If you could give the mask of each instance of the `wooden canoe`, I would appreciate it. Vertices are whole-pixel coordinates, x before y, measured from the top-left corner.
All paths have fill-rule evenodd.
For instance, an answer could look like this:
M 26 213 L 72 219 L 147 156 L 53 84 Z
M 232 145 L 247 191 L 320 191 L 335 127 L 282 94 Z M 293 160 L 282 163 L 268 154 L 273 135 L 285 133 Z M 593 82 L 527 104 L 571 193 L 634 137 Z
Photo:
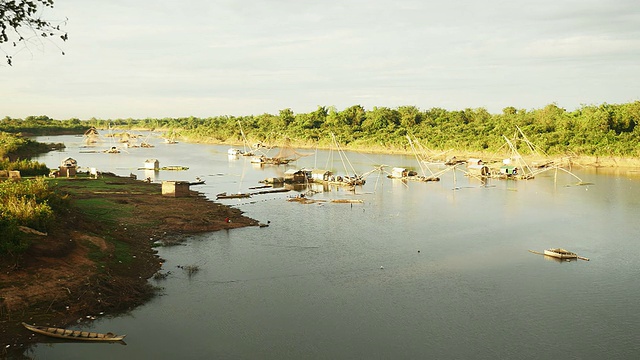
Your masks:
M 100 333 L 77 330 L 71 330 L 59 328 L 43 326 L 31 325 L 23 322 L 22 325 L 29 330 L 36 333 L 52 337 L 71 340 L 90 341 L 108 341 L 113 342 L 118 341 L 122 341 L 126 335 L 118 335 L 111 333 Z

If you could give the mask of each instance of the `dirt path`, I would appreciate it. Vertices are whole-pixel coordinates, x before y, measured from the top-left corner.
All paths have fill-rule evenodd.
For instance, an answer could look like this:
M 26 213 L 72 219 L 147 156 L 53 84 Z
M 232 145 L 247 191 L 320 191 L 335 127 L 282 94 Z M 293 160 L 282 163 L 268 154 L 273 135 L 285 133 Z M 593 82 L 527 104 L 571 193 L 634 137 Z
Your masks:
M 21 327 L 21 322 L 66 326 L 79 321 L 90 321 L 91 317 L 127 311 L 145 302 L 156 293 L 147 280 L 160 269 L 162 261 L 152 247 L 154 242 L 178 241 L 187 234 L 258 225 L 257 221 L 244 216 L 240 210 L 210 201 L 192 190 L 190 197 L 162 197 L 160 184 L 152 184 L 108 175 L 98 180 L 85 178 L 57 180 L 56 191 L 69 193 L 74 209 L 63 217 L 56 228 L 45 236 L 32 234 L 34 246 L 19 259 L 3 260 L 0 265 L 0 344 L 7 344 L 12 349 L 30 342 L 30 333 Z M 0 354 L 7 349 L 0 349 Z

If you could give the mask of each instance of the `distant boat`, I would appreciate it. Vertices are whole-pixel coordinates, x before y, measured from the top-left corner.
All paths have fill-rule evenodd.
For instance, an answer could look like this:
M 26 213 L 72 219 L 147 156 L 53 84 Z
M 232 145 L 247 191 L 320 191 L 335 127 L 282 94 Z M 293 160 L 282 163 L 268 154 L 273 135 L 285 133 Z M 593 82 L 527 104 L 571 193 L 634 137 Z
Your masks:
M 544 255 L 545 255 L 561 259 L 573 259 L 578 258 L 578 255 L 565 249 L 559 248 L 550 248 L 552 249 L 548 249 L 544 250 Z
M 228 194 L 225 192 L 224 192 L 216 195 L 216 199 L 223 199 L 242 198 L 247 198 L 251 197 L 251 194 L 245 193 Z
M 77 330 L 70 330 L 59 328 L 42 326 L 32 325 L 23 322 L 22 325 L 29 330 L 33 332 L 52 337 L 71 340 L 92 341 L 105 341 L 109 342 L 122 341 L 126 335 L 118 335 L 111 333 L 100 333 Z
M 238 156 L 243 154 L 243 151 L 235 148 L 232 148 L 228 149 L 228 155 L 231 156 Z

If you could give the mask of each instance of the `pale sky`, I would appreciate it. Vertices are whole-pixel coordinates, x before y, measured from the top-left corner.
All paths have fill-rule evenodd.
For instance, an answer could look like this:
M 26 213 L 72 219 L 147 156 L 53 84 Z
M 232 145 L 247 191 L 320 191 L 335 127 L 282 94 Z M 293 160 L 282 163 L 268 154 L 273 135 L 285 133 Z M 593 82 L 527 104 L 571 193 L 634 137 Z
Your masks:
M 424 110 L 436 107 L 452 110 L 483 107 L 494 114 L 509 106 L 532 111 L 552 103 L 571 111 L 583 105 L 615 104 L 640 100 L 640 6 L 636 0 L 457 0 L 441 1 L 417 0 L 152 0 L 111 0 L 107 1 L 55 0 L 56 8 L 45 11 L 45 19 L 68 19 L 69 41 L 32 45 L 14 56 L 12 67 L 0 63 L 0 117 L 23 118 L 30 115 L 47 115 L 55 119 L 200 117 L 275 114 L 288 107 L 296 113 L 309 113 L 321 106 L 334 107 L 339 111 L 356 104 L 367 108 L 412 105 Z M 3 51 L 15 51 L 5 44 Z

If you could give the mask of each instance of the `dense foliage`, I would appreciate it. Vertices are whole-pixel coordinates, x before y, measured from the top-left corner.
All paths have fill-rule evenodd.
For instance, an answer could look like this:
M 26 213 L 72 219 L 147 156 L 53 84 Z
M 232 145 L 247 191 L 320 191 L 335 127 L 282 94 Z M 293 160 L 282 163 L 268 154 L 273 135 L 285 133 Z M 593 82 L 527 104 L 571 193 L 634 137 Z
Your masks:
M 54 211 L 50 203 L 59 203 L 61 199 L 49 189 L 43 177 L 19 181 L 0 181 L 0 255 L 9 254 L 17 254 L 25 250 L 28 246 L 25 235 L 19 230 L 19 226 L 23 226 L 43 232 L 48 232 L 54 221 Z
M 1 120 L 0 121 L 0 131 L 3 131 L 13 133 L 20 133 L 33 136 L 40 135 L 82 134 L 86 129 L 87 131 L 86 123 L 76 118 L 74 118 L 67 120 L 54 120 L 45 115 L 41 115 L 39 116 L 29 116 L 24 119 L 19 119 L 8 117 L 8 116 Z
M 482 151 L 492 152 L 504 147 L 505 143 L 504 137 L 512 138 L 518 127 L 537 146 L 549 155 L 565 154 L 595 156 L 615 156 L 640 157 L 640 126 L 640 101 L 623 104 L 584 105 L 575 111 L 568 111 L 553 104 L 530 111 L 507 107 L 499 114 L 491 114 L 484 108 L 453 111 L 437 108 L 421 110 L 414 106 L 402 106 L 397 108 L 377 107 L 367 111 L 359 104 L 340 111 L 334 108 L 320 107 L 312 113 L 295 114 L 289 109 L 281 110 L 278 115 L 266 114 L 236 117 L 224 116 L 205 118 L 184 118 L 105 120 L 92 119 L 88 124 L 101 128 L 110 126 L 130 128 L 169 129 L 192 141 L 215 142 L 242 142 L 241 127 L 250 142 L 281 143 L 283 139 L 290 139 L 297 145 L 327 147 L 331 145 L 331 132 L 349 149 L 403 150 L 408 147 L 407 134 L 415 137 L 425 146 L 434 150 Z
M 54 214 L 51 204 L 61 204 L 61 199 L 49 189 L 43 177 L 16 181 L 5 179 L 0 179 L 0 255 L 9 254 L 18 254 L 25 250 L 28 245 L 25 234 L 19 230 L 20 225 L 46 233 L 54 221 Z M 0 170 L 19 170 L 22 176 L 29 176 L 46 175 L 50 172 L 46 165 L 26 159 L 19 159 L 18 153 L 32 154 L 42 151 L 42 144 L 23 137 L 6 133 L 0 133 Z M 18 159 L 14 161 L 10 160 L 11 156 Z M 46 145 L 44 151 L 49 150 Z
M 64 148 L 64 144 L 49 144 L 41 143 L 19 135 L 3 132 L 0 131 L 0 160 L 7 159 L 10 161 L 15 161 L 19 159 L 27 159 L 34 155 L 55 149 Z M 29 170 L 34 167 L 23 162 L 22 164 L 18 164 L 10 168 L 0 166 L 0 169 L 19 170 L 22 168 Z M 5 164 L 0 164 L 6 166 L 6 162 Z
M 331 147 L 331 133 L 335 134 L 345 148 L 356 150 L 404 150 L 408 148 L 407 134 L 414 137 L 427 147 L 434 150 L 452 150 L 479 152 L 493 152 L 505 147 L 505 137 L 512 138 L 519 127 L 532 143 L 549 155 L 575 155 L 640 157 L 640 126 L 640 101 L 630 103 L 616 104 L 584 105 L 575 111 L 568 111 L 552 103 L 541 109 L 525 110 L 507 107 L 499 114 L 491 114 L 484 108 L 450 111 L 439 108 L 421 110 L 414 106 L 401 106 L 397 108 L 376 107 L 368 111 L 358 104 L 340 111 L 332 107 L 319 107 L 313 112 L 296 114 L 290 109 L 281 109 L 277 115 L 269 114 L 242 116 L 223 116 L 203 118 L 124 119 L 52 120 L 45 116 L 3 120 L 0 124 L 0 130 L 42 132 L 47 130 L 76 129 L 77 134 L 91 126 L 104 129 L 109 128 L 148 129 L 169 131 L 190 141 L 213 142 L 242 142 L 241 127 L 250 143 L 261 142 L 273 145 L 281 145 L 284 139 L 289 139 L 296 146 Z

